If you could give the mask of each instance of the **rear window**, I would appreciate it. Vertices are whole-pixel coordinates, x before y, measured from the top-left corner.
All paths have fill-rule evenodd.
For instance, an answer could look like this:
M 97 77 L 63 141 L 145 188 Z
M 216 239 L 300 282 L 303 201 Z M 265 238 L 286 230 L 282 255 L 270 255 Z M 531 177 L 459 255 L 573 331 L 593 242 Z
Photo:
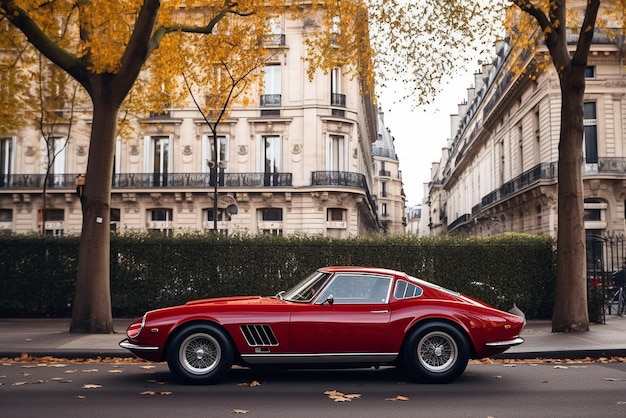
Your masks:
M 405 299 L 418 297 L 423 294 L 423 290 L 419 286 L 410 283 L 403 280 L 398 280 L 395 288 L 394 297 L 399 300 L 400 299 Z

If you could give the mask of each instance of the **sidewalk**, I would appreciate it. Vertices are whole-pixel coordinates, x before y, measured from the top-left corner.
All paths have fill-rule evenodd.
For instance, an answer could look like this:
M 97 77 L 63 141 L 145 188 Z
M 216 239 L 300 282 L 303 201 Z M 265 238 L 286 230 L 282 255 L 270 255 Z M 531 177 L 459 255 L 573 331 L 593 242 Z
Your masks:
M 80 334 L 68 333 L 70 319 L 0 319 L 0 358 L 5 357 L 14 358 L 26 353 L 34 357 L 49 356 L 65 358 L 132 357 L 132 354 L 118 345 L 119 341 L 125 338 L 125 330 L 133 319 L 114 319 L 114 334 Z M 589 357 L 593 358 L 619 356 L 626 356 L 626 317 L 606 316 L 606 324 L 591 324 L 589 333 L 551 333 L 551 321 L 529 321 L 521 335 L 525 340 L 524 344 L 514 347 L 497 357 L 516 359 L 547 358 L 566 358 L 577 359 Z

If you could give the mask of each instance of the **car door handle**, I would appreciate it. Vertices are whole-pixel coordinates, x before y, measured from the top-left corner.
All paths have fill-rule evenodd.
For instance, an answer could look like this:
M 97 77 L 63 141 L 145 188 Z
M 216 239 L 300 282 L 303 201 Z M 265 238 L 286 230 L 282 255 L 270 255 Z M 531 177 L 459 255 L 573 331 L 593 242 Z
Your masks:
M 389 312 L 388 310 L 374 310 L 372 311 L 371 312 L 371 313 L 376 314 L 385 314 Z

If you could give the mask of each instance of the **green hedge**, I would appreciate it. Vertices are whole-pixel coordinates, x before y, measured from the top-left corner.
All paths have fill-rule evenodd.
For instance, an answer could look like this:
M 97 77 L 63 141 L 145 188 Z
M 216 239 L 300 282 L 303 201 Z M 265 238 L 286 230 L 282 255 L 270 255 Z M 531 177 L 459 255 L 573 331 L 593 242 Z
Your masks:
M 550 318 L 552 309 L 555 274 L 554 240 L 546 237 L 512 234 L 489 237 L 464 237 L 419 238 L 412 236 L 357 238 L 339 240 L 321 237 L 223 236 L 196 234 L 183 234 L 172 238 L 148 235 L 111 236 L 111 287 L 113 316 L 134 317 L 147 310 L 186 302 L 191 299 L 232 295 L 272 295 L 291 286 L 319 267 L 329 265 L 361 265 L 393 268 L 477 298 L 507 311 L 515 303 L 531 318 Z M 70 316 L 74 292 L 79 241 L 77 237 L 54 238 L 37 236 L 10 235 L 0 237 L 0 317 L 19 317 Z

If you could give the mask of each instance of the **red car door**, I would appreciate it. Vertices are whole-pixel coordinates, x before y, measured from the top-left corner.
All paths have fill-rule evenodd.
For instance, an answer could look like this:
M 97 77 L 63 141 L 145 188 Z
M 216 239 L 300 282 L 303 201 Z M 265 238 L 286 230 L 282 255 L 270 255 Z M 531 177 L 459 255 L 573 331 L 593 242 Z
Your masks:
M 312 303 L 298 304 L 293 308 L 290 321 L 290 352 L 295 353 L 309 353 L 313 354 L 330 353 L 379 353 L 382 349 L 390 318 L 389 293 L 393 281 L 391 277 L 371 274 L 340 273 L 335 276 L 325 288 L 321 290 Z

